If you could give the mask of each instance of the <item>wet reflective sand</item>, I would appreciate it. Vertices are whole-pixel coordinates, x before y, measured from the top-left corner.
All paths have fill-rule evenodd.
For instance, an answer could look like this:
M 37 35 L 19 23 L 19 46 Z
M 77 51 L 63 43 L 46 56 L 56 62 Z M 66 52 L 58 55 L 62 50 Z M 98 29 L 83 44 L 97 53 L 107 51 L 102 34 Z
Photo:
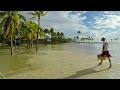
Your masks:
M 108 60 L 105 60 L 101 66 L 97 66 L 99 62 L 96 57 L 96 53 L 99 53 L 100 47 L 99 45 L 88 45 L 87 47 L 87 44 L 83 45 L 84 44 L 79 44 L 69 43 L 71 44 L 66 44 L 48 45 L 39 45 L 39 49 L 38 53 L 35 52 L 35 48 L 28 50 L 25 48 L 19 47 L 21 48 L 14 49 L 15 51 L 13 52 L 15 52 L 13 56 L 10 55 L 10 49 L 0 49 L 0 69 L 1 75 L 2 73 L 7 80 L 7 78 L 14 79 L 90 79 L 95 79 L 114 78 L 120 78 L 120 70 L 119 72 L 120 65 L 114 62 L 111 69 L 108 69 L 109 65 Z M 94 51 L 92 51 L 90 50 L 94 49 Z

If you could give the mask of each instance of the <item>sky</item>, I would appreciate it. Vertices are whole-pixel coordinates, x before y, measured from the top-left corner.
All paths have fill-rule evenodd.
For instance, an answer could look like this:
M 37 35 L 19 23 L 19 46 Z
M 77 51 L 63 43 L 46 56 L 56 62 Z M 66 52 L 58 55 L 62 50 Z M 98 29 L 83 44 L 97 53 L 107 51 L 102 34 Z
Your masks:
M 111 39 L 118 38 L 120 39 L 120 11 L 48 11 L 48 12 L 45 16 L 41 16 L 41 21 L 40 21 L 42 28 L 49 28 L 47 29 L 54 28 L 56 32 L 57 31 L 64 32 L 66 38 L 67 37 L 73 38 L 78 35 L 77 31 L 81 31 L 81 33 L 79 35 L 80 39 L 82 37 L 93 37 L 94 41 L 100 41 L 101 38 L 104 37 L 108 40 L 106 41 L 110 41 Z M 31 16 L 27 13 L 33 11 L 20 11 L 21 15 L 22 14 L 29 20 Z M 33 20 L 36 22 L 37 22 L 37 18 Z

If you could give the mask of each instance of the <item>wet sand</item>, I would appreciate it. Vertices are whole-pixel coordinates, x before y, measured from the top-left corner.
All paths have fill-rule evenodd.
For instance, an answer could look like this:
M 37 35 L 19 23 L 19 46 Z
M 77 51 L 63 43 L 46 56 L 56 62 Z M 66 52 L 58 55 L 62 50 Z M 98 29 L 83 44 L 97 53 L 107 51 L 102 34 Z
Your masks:
M 11 70 L 1 73 L 3 74 L 5 79 L 119 79 L 120 73 L 120 69 L 119 71 L 120 66 L 119 64 L 113 63 L 112 64 L 112 68 L 108 69 L 109 65 L 109 64 L 108 60 L 105 60 L 102 65 L 98 66 L 97 66 L 100 61 L 98 60 L 97 59 L 96 55 L 90 55 L 86 53 L 71 52 L 71 51 L 63 49 L 63 48 L 56 46 L 51 50 L 52 49 L 47 49 L 42 47 L 42 49 L 40 49 L 38 53 L 29 53 L 29 54 L 24 53 L 20 54 L 19 59 L 23 60 L 22 56 L 24 55 L 28 57 L 29 57 L 25 62 L 21 62 L 23 63 L 21 64 L 25 63 L 25 65 L 20 66 L 19 64 L 14 68 Z M 17 64 L 16 63 L 13 63 L 13 66 Z M 18 61 L 17 63 L 21 63 L 19 60 Z M 19 66 L 22 68 L 17 68 Z M 17 57 L 15 61 L 16 61 L 18 57 Z

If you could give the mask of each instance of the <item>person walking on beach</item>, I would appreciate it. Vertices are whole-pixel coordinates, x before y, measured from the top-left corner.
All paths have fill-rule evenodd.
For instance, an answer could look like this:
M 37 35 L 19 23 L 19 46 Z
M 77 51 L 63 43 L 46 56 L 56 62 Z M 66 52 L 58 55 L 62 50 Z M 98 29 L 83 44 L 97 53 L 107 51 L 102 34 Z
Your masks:
M 108 42 L 106 42 L 104 37 L 100 39 L 102 40 L 100 41 L 103 41 L 102 54 L 100 55 L 105 56 L 108 58 L 110 64 L 109 68 L 111 68 L 112 67 L 111 62 L 110 56 L 111 58 L 111 56 L 108 49 Z M 98 64 L 101 65 L 103 61 L 104 60 L 100 60 L 102 61 Z

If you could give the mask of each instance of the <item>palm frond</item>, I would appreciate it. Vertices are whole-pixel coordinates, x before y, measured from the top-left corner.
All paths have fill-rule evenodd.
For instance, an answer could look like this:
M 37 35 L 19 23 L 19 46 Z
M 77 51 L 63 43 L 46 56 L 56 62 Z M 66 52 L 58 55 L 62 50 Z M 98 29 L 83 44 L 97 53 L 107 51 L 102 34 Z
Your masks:
M 41 16 L 43 16 L 47 14 L 48 12 L 47 11 L 43 11 L 42 13 L 41 11 Z
M 27 21 L 25 17 L 23 15 L 19 14 L 18 13 L 19 18 L 26 22 Z
M 0 17 L 3 16 L 5 16 L 7 12 L 0 12 Z
M 28 14 L 36 16 L 36 13 L 32 12 L 29 12 Z
M 34 16 L 30 18 L 29 21 L 33 20 L 33 19 L 37 17 L 35 16 Z

